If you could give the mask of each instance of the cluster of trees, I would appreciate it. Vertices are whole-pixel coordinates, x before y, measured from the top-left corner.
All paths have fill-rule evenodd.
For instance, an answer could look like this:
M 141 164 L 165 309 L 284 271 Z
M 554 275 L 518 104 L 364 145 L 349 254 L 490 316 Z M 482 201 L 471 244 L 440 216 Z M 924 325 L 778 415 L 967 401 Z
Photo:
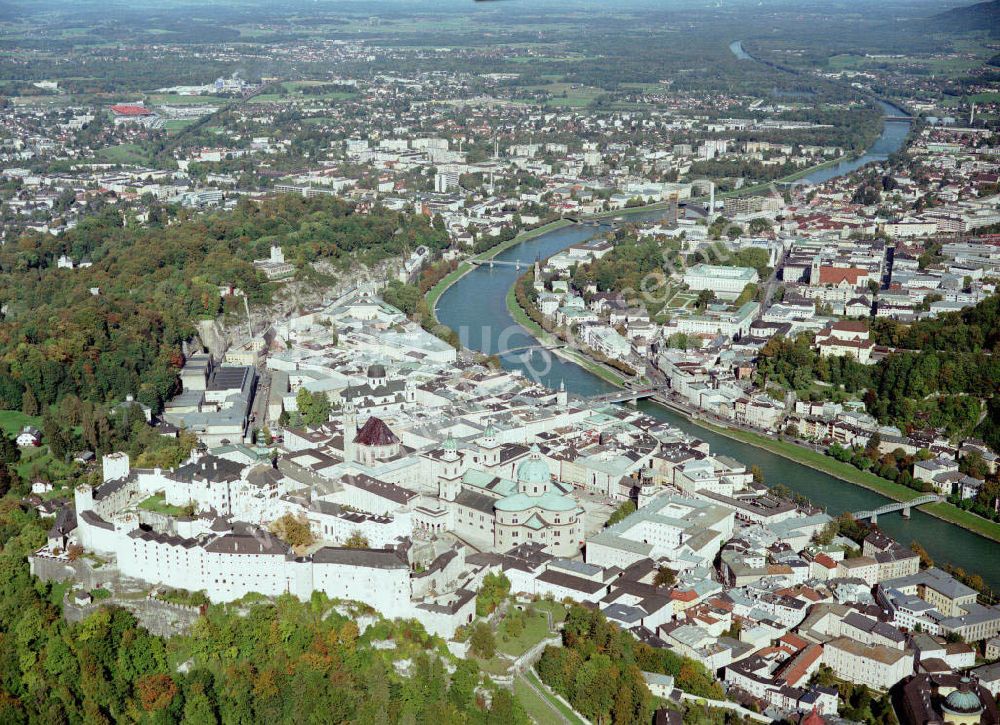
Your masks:
M 457 332 L 438 322 L 419 287 L 396 280 L 391 280 L 382 291 L 382 297 L 388 303 L 397 308 L 416 322 L 426 331 L 430 332 L 454 347 L 461 348 L 461 343 Z
M 354 621 L 338 613 L 321 594 L 304 603 L 286 595 L 275 602 L 256 601 L 241 607 L 212 606 L 190 633 L 165 640 L 147 632 L 128 611 L 112 607 L 100 610 L 78 624 L 68 624 L 61 616 L 55 594 L 63 591 L 30 577 L 26 557 L 45 541 L 46 524 L 17 504 L 21 491 L 0 500 L 0 678 L 0 722 L 136 722 L 166 725 L 176 723 L 325 722 L 431 722 L 500 724 L 529 722 L 520 704 L 506 690 L 494 689 L 489 708 L 477 694 L 481 678 L 474 662 L 460 661 L 450 676 L 440 658 L 441 643 L 414 623 L 380 623 L 362 637 Z M 414 662 L 409 677 L 397 676 L 390 660 L 402 654 Z M 396 651 L 377 651 L 367 645 L 372 638 L 395 640 Z M 188 661 L 187 668 L 177 668 L 177 661 Z
M 849 357 L 822 357 L 814 350 L 812 336 L 804 333 L 792 338 L 778 335 L 772 338 L 762 348 L 757 361 L 757 378 L 760 385 L 766 388 L 768 384 L 777 384 L 784 388 L 799 391 L 805 394 L 816 380 L 829 384 L 832 391 L 844 390 L 849 393 L 861 392 L 870 382 L 870 368 Z
M 570 702 L 582 714 L 593 722 L 648 723 L 651 717 L 652 699 L 641 673 L 645 671 L 673 675 L 679 688 L 697 696 L 712 699 L 725 699 L 722 690 L 709 671 L 699 663 L 680 656 L 669 650 L 653 648 L 636 640 L 633 636 L 607 621 L 602 612 L 574 604 L 568 612 L 563 631 L 563 647 L 546 647 L 537 665 L 537 670 L 542 680 Z
M 622 292 L 631 304 L 644 304 L 652 315 L 663 306 L 662 292 L 667 278 L 664 267 L 672 269 L 679 264 L 680 242 L 675 240 L 661 241 L 646 238 L 640 240 L 631 235 L 624 228 L 615 231 L 615 246 L 608 254 L 588 264 L 578 266 L 573 270 L 572 281 L 574 287 L 582 290 L 590 283 L 595 284 L 600 292 L 612 291 Z
M 623 520 L 636 511 L 636 503 L 630 499 L 621 504 L 611 515 L 606 522 L 605 525 L 607 527 L 611 526 Z
M 290 546 L 297 550 L 303 550 L 315 543 L 316 539 L 309 522 L 305 515 L 296 516 L 291 513 L 286 513 L 272 523 L 269 529 L 273 534 Z
M 874 693 L 865 685 L 846 682 L 838 679 L 829 667 L 821 665 L 809 680 L 813 683 L 821 686 L 838 688 L 842 704 L 840 715 L 850 721 L 870 723 L 874 725 L 893 725 L 897 722 L 890 695 Z
M 930 492 L 934 490 L 930 483 L 913 479 L 913 465 L 916 460 L 928 460 L 932 454 L 924 450 L 915 455 L 910 455 L 900 448 L 888 453 L 880 453 L 881 436 L 875 432 L 864 447 L 846 447 L 834 442 L 827 450 L 827 454 L 839 461 L 849 463 L 863 471 L 870 471 L 882 477 L 922 492 Z
M 499 605 L 506 599 L 510 592 L 511 584 L 508 578 L 502 572 L 487 574 L 484 578 L 476 599 L 476 610 L 477 616 L 487 616 L 496 610 Z
M 296 393 L 297 415 L 302 424 L 312 427 L 317 427 L 329 421 L 332 406 L 328 396 L 323 391 L 312 392 L 303 387 Z
M 121 210 L 112 205 L 82 220 L 76 228 L 58 237 L 31 233 L 0 248 L 0 300 L 6 310 L 0 335 L 0 407 L 10 409 L 34 406 L 41 410 L 71 394 L 83 400 L 102 403 L 123 400 L 128 394 L 157 411 L 178 389 L 177 369 L 183 362 L 180 343 L 194 335 L 194 320 L 215 317 L 240 301 L 220 297 L 220 286 L 237 286 L 254 302 L 268 302 L 271 288 L 253 266 L 252 259 L 266 257 L 272 244 L 280 244 L 289 259 L 302 266 L 321 258 L 345 268 L 359 261 L 371 264 L 422 244 L 438 250 L 446 245 L 448 236 L 423 217 L 376 208 L 367 214 L 356 213 L 353 205 L 328 197 L 309 199 L 288 195 L 256 204 L 244 199 L 234 210 L 146 228 L 124 224 Z M 62 254 L 93 260 L 93 266 L 68 272 L 55 268 L 55 260 Z

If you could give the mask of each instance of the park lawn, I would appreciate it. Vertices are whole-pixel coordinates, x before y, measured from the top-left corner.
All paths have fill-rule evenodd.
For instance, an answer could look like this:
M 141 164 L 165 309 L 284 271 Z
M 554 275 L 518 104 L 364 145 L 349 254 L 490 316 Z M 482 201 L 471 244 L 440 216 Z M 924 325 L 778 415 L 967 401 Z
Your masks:
M 52 465 L 56 463 L 47 446 L 42 446 L 36 447 L 20 448 L 21 453 L 20 458 L 15 467 L 21 479 L 30 480 L 36 477 L 36 472 L 48 471 Z
M 551 707 L 532 689 L 522 680 L 524 679 L 519 677 L 514 679 L 514 692 L 518 700 L 524 707 L 530 718 L 536 723 L 541 724 L 553 721 L 553 712 Z
M 529 670 L 525 675 L 539 690 L 545 694 L 546 700 L 554 706 L 574 725 L 584 725 L 584 721 L 570 708 L 558 699 L 550 694 L 546 686 L 539 680 L 534 671 Z
M 504 636 L 506 620 L 500 624 L 497 634 L 497 650 L 516 658 L 544 639 L 549 635 L 547 618 L 544 613 L 539 612 L 532 616 L 524 615 L 524 628 L 520 635 L 509 639 L 505 641 Z
M 30 416 L 18 410 L 0 410 L 0 428 L 9 435 L 14 436 L 18 433 L 26 426 L 32 426 L 41 429 L 42 423 L 41 417 L 37 416 Z
M 170 516 L 181 516 L 185 514 L 185 510 L 180 507 L 165 503 L 165 496 L 162 492 L 153 495 L 141 502 L 138 506 L 141 509 Z

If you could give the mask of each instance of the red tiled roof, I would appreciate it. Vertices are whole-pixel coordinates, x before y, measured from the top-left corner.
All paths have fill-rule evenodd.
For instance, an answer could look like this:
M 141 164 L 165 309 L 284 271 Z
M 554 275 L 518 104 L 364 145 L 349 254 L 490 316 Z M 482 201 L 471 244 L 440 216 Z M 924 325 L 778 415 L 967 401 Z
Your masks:
M 371 416 L 355 437 L 354 442 L 361 445 L 370 446 L 382 446 L 391 445 L 399 442 L 398 438 L 389 428 L 384 421 L 376 417 Z
M 829 569 L 835 569 L 838 563 L 825 553 L 821 553 L 815 556 L 814 561 L 819 564 Z
M 838 284 L 845 280 L 857 286 L 859 278 L 868 274 L 868 271 L 864 269 L 848 267 L 844 268 L 836 267 L 820 267 L 819 281 L 823 284 Z
M 796 686 L 809 669 L 823 654 L 823 650 L 821 646 L 817 644 L 811 644 L 804 649 L 789 660 L 776 672 L 776 675 L 785 680 L 789 685 Z
M 118 115 L 137 116 L 152 115 L 152 111 L 143 106 L 135 105 L 111 105 L 111 110 Z

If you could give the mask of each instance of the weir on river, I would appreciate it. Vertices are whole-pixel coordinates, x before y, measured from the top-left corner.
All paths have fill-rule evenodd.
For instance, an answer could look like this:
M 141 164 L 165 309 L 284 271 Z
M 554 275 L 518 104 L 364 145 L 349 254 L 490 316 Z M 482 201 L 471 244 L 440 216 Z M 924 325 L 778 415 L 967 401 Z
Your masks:
M 514 265 L 477 266 L 446 291 L 439 300 L 436 313 L 441 322 L 457 331 L 463 346 L 489 354 L 501 350 L 538 344 L 533 335 L 513 321 L 505 306 L 506 294 L 521 273 Z M 832 516 L 847 512 L 875 510 L 892 502 L 885 497 L 767 451 L 699 427 L 682 416 L 650 401 L 639 401 L 639 409 L 709 443 L 713 451 L 762 468 L 768 484 L 783 484 L 825 508 Z M 996 557 L 996 543 L 914 509 L 909 520 L 897 514 L 879 519 L 879 527 L 905 545 L 918 540 L 940 565 L 947 562 L 980 574 L 991 587 L 1000 590 L 1000 557 Z M 581 367 L 551 354 L 526 357 L 504 357 L 501 361 L 505 368 L 523 370 L 526 376 L 555 390 L 563 383 L 569 392 L 587 397 L 615 392 L 616 388 Z M 611 230 L 611 224 L 603 223 L 596 228 L 585 226 L 564 227 L 528 240 L 496 255 L 499 262 L 521 262 L 524 268 L 567 247 Z M 897 150 L 906 138 L 907 124 L 886 124 L 881 136 L 869 151 L 871 161 Z M 627 215 L 634 222 L 660 219 L 664 212 L 640 212 Z M 890 106 L 887 111 L 898 114 L 900 110 Z

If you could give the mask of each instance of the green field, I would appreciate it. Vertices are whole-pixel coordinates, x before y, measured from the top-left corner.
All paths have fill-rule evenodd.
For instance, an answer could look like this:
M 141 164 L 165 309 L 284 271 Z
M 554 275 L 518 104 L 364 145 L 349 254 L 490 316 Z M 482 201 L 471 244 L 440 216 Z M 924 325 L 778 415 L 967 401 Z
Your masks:
M 324 81 L 290 81 L 279 84 L 287 94 L 283 95 L 276 92 L 271 92 L 258 95 L 252 99 L 250 103 L 263 103 L 310 100 L 319 101 L 344 100 L 354 97 L 358 94 L 348 91 L 331 91 L 315 95 L 303 93 L 301 89 L 312 86 L 325 85 Z
M 222 106 L 230 102 L 230 100 L 219 96 L 209 95 L 185 95 L 164 93 L 162 94 L 151 94 L 147 97 L 147 101 L 151 104 L 160 105 L 175 105 L 179 106 L 188 105 L 188 106 L 199 105 Z
M 174 133 L 183 129 L 195 123 L 196 119 L 172 119 L 164 122 L 164 129 L 169 133 Z
M 673 309 L 682 309 L 686 308 L 692 304 L 697 300 L 697 295 L 689 292 L 677 291 L 666 303 L 666 307 Z
M 12 410 L 0 410 L 0 427 L 9 435 L 15 435 L 21 431 L 23 427 L 28 425 L 36 427 L 40 430 L 42 425 L 42 419 L 37 416 L 29 416 L 20 411 Z
M 99 157 L 110 163 L 130 165 L 141 165 L 148 164 L 150 160 L 149 156 L 143 148 L 136 144 L 120 144 L 120 145 L 103 148 L 97 152 Z

